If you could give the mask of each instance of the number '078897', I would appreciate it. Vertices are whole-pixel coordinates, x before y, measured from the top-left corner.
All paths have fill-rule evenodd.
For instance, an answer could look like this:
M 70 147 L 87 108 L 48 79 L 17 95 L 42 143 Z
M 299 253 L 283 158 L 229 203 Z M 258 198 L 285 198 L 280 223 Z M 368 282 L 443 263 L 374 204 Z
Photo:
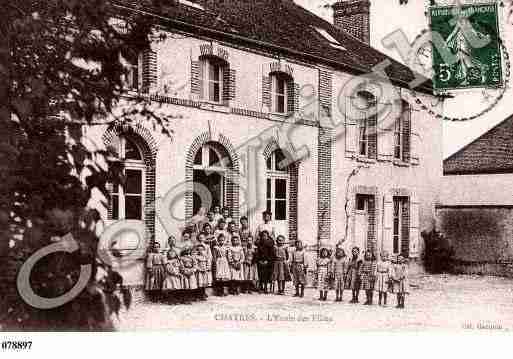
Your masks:
M 32 343 L 32 341 L 2 341 L 1 348 L 2 346 L 2 350 L 27 350 L 31 349 Z

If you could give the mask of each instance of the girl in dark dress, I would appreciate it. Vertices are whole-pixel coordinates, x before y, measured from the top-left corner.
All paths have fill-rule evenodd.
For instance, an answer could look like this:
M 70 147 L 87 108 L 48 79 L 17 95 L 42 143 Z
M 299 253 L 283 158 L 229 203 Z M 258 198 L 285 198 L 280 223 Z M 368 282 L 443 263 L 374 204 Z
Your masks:
M 354 247 L 352 250 L 352 257 L 348 264 L 348 267 L 346 277 L 346 289 L 352 289 L 352 299 L 349 303 L 358 303 L 359 298 L 360 284 L 360 270 L 361 260 L 359 259 L 359 255 L 360 251 L 358 247 Z

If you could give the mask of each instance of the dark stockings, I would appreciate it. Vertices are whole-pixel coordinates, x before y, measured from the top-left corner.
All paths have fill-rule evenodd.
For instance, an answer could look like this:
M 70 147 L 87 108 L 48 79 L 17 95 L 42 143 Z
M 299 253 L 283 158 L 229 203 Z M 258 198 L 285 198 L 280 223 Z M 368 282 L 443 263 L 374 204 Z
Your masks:
M 341 303 L 343 294 L 343 289 L 339 289 L 337 290 L 336 291 L 336 300 L 334 301 L 340 301 Z

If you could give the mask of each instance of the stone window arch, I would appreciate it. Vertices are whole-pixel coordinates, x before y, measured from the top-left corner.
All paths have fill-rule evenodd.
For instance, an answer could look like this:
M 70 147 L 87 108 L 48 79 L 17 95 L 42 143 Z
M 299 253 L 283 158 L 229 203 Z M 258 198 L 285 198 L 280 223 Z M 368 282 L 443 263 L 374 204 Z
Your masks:
M 119 211 L 120 207 L 127 198 L 135 205 L 140 201 L 140 216 L 136 216 L 137 210 L 133 208 L 129 210 L 135 210 L 127 217 L 137 217 L 145 223 L 146 231 L 146 236 L 148 240 L 154 237 L 155 233 L 155 211 L 154 207 L 155 199 L 155 186 L 156 156 L 158 151 L 158 147 L 155 140 L 148 129 L 140 124 L 114 124 L 107 129 L 102 138 L 106 148 L 112 152 L 118 154 L 119 161 L 123 161 L 125 166 L 125 175 L 127 175 L 127 170 L 134 171 L 128 174 L 132 178 L 127 177 L 128 183 L 124 187 L 130 186 L 132 188 L 120 190 L 118 186 L 117 190 L 112 183 L 109 187 L 111 195 L 108 211 L 108 220 L 114 220 L 126 218 L 127 210 Z M 120 195 L 124 196 L 123 201 L 120 201 Z M 117 199 L 117 214 L 115 207 Z
M 210 190 L 207 181 L 221 174 L 224 180 L 219 185 L 223 186 L 222 192 L 222 202 L 220 205 L 230 208 L 233 220 L 238 222 L 240 214 L 239 203 L 239 157 L 234 147 L 229 139 L 221 133 L 215 137 L 209 132 L 205 132 L 195 138 L 188 151 L 186 157 L 185 173 L 186 177 L 185 206 L 185 217 L 186 221 L 190 220 L 194 214 L 195 206 L 195 181 L 199 181 L 203 184 Z M 205 174 L 198 173 L 203 167 Z

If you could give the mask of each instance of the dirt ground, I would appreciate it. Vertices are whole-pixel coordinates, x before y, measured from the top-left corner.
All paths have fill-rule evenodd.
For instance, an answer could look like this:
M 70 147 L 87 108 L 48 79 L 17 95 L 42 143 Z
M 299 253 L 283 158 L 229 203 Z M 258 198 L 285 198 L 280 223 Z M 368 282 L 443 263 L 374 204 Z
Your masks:
M 270 294 L 259 294 L 219 297 L 211 296 L 205 301 L 200 301 L 187 304 L 168 304 L 147 302 L 137 303 L 128 311 L 122 312 L 116 326 L 123 331 L 149 330 L 307 330 L 387 331 L 452 330 L 508 331 L 513 329 L 513 279 L 490 277 L 441 275 L 431 276 L 423 275 L 411 279 L 411 294 L 406 297 L 406 309 L 395 309 L 395 297 L 390 297 L 388 307 L 368 306 L 348 303 L 352 294 L 348 291 L 344 291 L 344 299 L 342 303 L 334 302 L 335 293 L 330 291 L 327 302 L 318 302 L 318 292 L 314 289 L 307 289 L 304 298 L 292 298 L 293 290 L 290 283 L 285 296 Z M 363 291 L 360 296 L 360 303 L 364 297 Z

